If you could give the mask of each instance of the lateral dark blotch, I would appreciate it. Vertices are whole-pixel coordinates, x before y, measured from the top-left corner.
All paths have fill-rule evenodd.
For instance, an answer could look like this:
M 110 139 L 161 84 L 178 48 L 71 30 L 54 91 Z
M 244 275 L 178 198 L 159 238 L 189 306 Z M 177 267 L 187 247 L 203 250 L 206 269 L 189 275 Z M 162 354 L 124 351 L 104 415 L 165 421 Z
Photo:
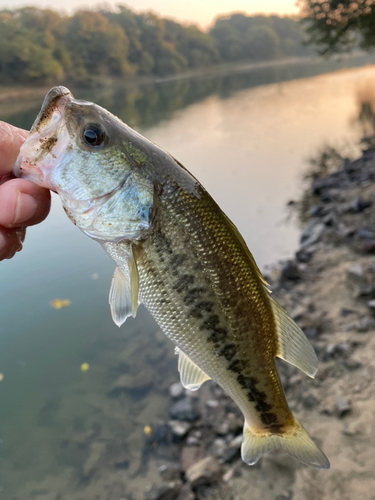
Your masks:
M 229 362 L 232 359 L 236 352 L 236 348 L 234 344 L 228 344 L 224 346 L 219 353 L 220 356 L 224 356 Z

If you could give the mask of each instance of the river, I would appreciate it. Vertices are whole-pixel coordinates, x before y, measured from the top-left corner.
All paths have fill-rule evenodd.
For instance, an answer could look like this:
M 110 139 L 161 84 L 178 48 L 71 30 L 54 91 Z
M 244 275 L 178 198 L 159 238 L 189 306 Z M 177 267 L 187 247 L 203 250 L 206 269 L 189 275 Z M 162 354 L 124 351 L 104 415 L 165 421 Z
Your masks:
M 168 386 L 179 379 L 172 346 L 157 333 L 157 325 L 141 306 L 136 319 L 129 319 L 120 330 L 112 323 L 108 303 L 108 293 L 114 266 L 102 249 L 71 224 L 54 195 L 51 214 L 43 224 L 29 229 L 23 251 L 10 260 L 0 263 L 0 371 L 3 377 L 0 386 L 0 498 L 16 500 L 43 500 L 120 499 L 129 493 L 129 498 L 143 499 L 145 484 L 142 474 L 144 426 L 168 416 Z M 358 119 L 360 96 L 375 85 L 375 59 L 357 57 L 339 62 L 308 62 L 162 83 L 124 89 L 120 87 L 99 90 L 73 89 L 76 98 L 95 100 L 173 155 L 197 177 L 239 229 L 261 268 L 291 256 L 298 247 L 299 222 L 287 211 L 287 203 L 300 197 L 308 159 L 327 144 L 351 155 L 357 154 L 361 129 Z M 26 128 L 30 127 L 42 103 L 32 100 L 0 108 L 0 119 Z M 154 377 L 151 387 L 137 391 L 116 391 L 116 380 L 121 376 L 136 377 L 139 373 Z M 72 305 L 60 310 L 51 309 L 50 302 L 56 298 L 70 299 Z M 90 368 L 85 372 L 80 369 L 83 362 Z M 146 482 L 158 472 L 149 471 Z

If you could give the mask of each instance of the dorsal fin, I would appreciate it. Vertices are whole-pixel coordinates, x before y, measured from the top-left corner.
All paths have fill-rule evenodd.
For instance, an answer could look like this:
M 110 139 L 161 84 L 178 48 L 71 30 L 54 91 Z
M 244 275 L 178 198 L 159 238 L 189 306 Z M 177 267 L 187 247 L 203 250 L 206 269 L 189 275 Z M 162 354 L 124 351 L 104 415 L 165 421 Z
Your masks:
M 256 273 L 259 278 L 269 293 L 271 293 L 270 286 L 265 279 L 262 274 L 253 256 L 248 248 L 246 243 L 242 236 L 237 228 L 229 218 L 223 213 L 224 218 L 228 225 L 235 235 L 239 241 L 247 257 L 250 261 L 255 270 Z
M 179 356 L 178 363 L 178 369 L 180 373 L 181 384 L 182 384 L 184 388 L 194 391 L 198 390 L 205 380 L 210 380 L 210 377 L 202 370 L 182 351 L 176 347 L 175 352 Z
M 295 366 L 311 377 L 314 378 L 318 368 L 318 359 L 312 346 L 301 329 L 298 326 L 288 315 L 284 309 L 271 297 L 269 297 L 274 314 L 276 324 L 278 339 L 278 351 L 276 356 Z

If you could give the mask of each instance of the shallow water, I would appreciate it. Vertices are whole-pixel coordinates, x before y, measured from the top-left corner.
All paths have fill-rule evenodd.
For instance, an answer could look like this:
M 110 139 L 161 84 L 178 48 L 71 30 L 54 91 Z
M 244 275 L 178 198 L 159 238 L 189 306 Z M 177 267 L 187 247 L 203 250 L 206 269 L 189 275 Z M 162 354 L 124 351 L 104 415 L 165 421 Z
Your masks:
M 80 233 L 68 220 L 55 196 L 51 215 L 42 225 L 29 229 L 24 250 L 12 260 L 0 263 L 0 372 L 5 376 L 0 385 L 0 499 L 25 500 L 120 498 L 130 491 L 135 498 L 143 498 L 143 427 L 167 416 L 168 386 L 178 378 L 171 344 L 156 334 L 157 326 L 142 306 L 135 320 L 131 319 L 119 330 L 111 321 L 108 303 L 108 292 L 114 266 L 99 246 Z M 198 178 L 240 230 L 261 267 L 292 255 L 298 247 L 298 228 L 296 222 L 288 220 L 287 202 L 300 196 L 307 158 L 325 144 L 346 148 L 352 154 L 356 153 L 361 132 L 356 118 L 358 114 L 357 92 L 375 83 L 375 65 L 346 70 L 336 68 L 363 64 L 366 60 L 358 58 L 338 63 L 309 63 L 151 85 L 132 89 L 74 90 L 75 97 L 94 100 L 117 114 L 125 121 L 175 156 Z M 26 102 L 20 110 L 0 109 L 0 118 L 20 126 L 30 127 L 41 102 Z M 114 391 L 114 381 L 124 374 L 153 380 L 138 391 Z M 71 299 L 71 306 L 61 310 L 53 310 L 48 303 L 56 297 Z M 80 364 L 89 363 L 89 370 L 81 373 Z M 152 481 L 152 470 L 146 480 Z

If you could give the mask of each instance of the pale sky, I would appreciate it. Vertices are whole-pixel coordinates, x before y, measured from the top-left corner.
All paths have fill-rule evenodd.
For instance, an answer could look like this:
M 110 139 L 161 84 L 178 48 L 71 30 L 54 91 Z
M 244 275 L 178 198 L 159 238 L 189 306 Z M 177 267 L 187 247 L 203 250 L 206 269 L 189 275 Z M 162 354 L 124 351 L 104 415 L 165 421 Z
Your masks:
M 298 9 L 296 5 L 296 0 L 128 0 L 124 2 L 116 0 L 108 0 L 104 2 L 98 2 L 91 0 L 0 0 L 0 8 L 14 8 L 27 5 L 32 5 L 40 7 L 48 7 L 67 12 L 71 12 L 79 7 L 87 7 L 91 8 L 96 5 L 114 6 L 119 3 L 123 3 L 133 10 L 139 11 L 152 10 L 160 14 L 164 17 L 170 17 L 182 22 L 184 21 L 197 23 L 203 27 L 207 27 L 218 14 L 228 13 L 235 11 L 242 11 L 249 14 L 258 13 L 298 14 Z

